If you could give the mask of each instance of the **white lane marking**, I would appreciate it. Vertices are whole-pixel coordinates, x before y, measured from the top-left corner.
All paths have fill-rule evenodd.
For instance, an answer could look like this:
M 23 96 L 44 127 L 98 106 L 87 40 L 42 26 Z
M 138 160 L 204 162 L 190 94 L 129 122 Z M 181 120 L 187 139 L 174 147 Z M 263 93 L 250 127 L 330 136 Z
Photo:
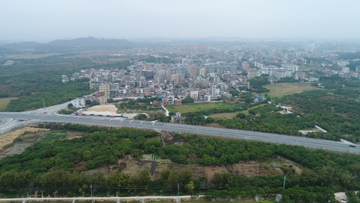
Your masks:
M 139 123 L 142 124 L 144 122 L 142 121 Z
M 130 122 L 131 124 L 133 120 L 131 120 Z

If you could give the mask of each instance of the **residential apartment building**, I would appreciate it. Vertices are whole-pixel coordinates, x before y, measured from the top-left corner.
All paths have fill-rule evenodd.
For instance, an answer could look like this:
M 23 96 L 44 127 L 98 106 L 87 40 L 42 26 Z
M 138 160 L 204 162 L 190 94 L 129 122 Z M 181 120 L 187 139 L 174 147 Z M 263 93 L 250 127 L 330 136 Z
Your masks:
M 110 85 L 108 84 L 103 84 L 99 86 L 99 90 L 100 92 L 104 92 L 104 96 L 107 98 L 110 98 Z
M 190 66 L 190 78 L 195 78 L 197 75 L 197 68 L 194 66 Z
M 257 69 L 248 69 L 247 72 L 247 78 L 250 79 L 257 77 L 257 71 L 258 73 Z
M 174 83 L 174 85 L 178 85 L 180 82 L 180 75 L 178 74 L 172 74 L 171 77 L 171 79 Z
M 201 68 L 200 71 L 200 75 L 204 77 L 207 75 L 208 71 L 206 68 Z

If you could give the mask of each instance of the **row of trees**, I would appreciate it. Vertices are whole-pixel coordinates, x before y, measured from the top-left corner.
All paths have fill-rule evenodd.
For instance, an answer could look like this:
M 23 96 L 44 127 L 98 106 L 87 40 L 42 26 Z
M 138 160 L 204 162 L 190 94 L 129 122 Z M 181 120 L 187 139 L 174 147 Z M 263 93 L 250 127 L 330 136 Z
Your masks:
M 47 172 L 40 174 L 34 174 L 29 171 L 23 172 L 9 171 L 1 174 L 0 179 L 1 183 L 0 187 L 0 191 L 7 192 L 14 192 L 26 189 L 28 192 L 32 193 L 36 191 L 43 191 L 44 195 L 50 194 L 55 196 L 54 192 L 57 192 L 57 195 L 66 195 L 66 194 L 75 196 L 84 193 L 90 192 L 90 185 L 94 185 L 95 192 L 109 192 L 114 193 L 118 191 L 123 192 L 136 191 L 146 191 L 152 182 L 150 174 L 148 170 L 139 170 L 136 174 L 132 175 L 118 172 L 118 171 L 110 173 L 106 178 L 102 172 L 97 172 L 87 175 L 78 171 L 71 172 L 62 170 L 56 170 L 54 171 Z
M 315 201 L 320 202 L 334 202 L 334 188 L 327 185 L 322 185 L 311 182 L 313 179 L 330 178 L 330 173 L 328 177 L 322 175 L 312 178 L 313 171 L 306 169 L 301 175 L 289 176 L 286 182 L 286 190 L 283 190 L 282 183 L 283 176 L 259 176 L 252 178 L 233 176 L 228 173 L 215 173 L 214 177 L 209 181 L 204 177 L 194 180 L 192 171 L 186 170 L 175 171 L 166 169 L 161 171 L 159 180 L 152 181 L 148 170 L 143 169 L 132 175 L 116 171 L 111 173 L 107 176 L 100 172 L 88 174 L 80 173 L 77 171 L 72 172 L 60 170 L 35 175 L 28 171 L 22 172 L 9 171 L 1 174 L 0 179 L 1 183 L 0 188 L 1 192 L 17 194 L 26 193 L 31 194 L 40 192 L 45 196 L 49 195 L 54 196 L 60 195 L 75 196 L 90 196 L 90 185 L 92 185 L 95 196 L 106 194 L 123 196 L 130 195 L 153 193 L 174 194 L 179 188 L 182 194 L 193 194 L 201 191 L 205 191 L 205 198 L 235 198 L 240 197 L 244 199 L 259 195 L 264 198 L 274 198 L 276 194 L 283 193 L 283 202 L 311 202 Z M 348 197 L 354 202 L 358 201 L 354 192 L 347 192 Z

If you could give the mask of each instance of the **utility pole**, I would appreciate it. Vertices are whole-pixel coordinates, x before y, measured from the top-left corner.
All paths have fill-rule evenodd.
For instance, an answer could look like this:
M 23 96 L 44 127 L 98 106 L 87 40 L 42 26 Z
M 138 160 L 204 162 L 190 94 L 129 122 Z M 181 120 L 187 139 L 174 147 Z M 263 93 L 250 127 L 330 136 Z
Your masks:
M 43 104 L 43 108 L 45 108 L 45 103 L 43 98 L 42 97 Z
M 286 176 L 284 176 L 283 187 L 284 191 L 285 189 L 285 184 Z
M 90 186 L 91 190 L 91 194 L 92 202 L 93 203 L 93 199 L 92 190 L 92 183 Z

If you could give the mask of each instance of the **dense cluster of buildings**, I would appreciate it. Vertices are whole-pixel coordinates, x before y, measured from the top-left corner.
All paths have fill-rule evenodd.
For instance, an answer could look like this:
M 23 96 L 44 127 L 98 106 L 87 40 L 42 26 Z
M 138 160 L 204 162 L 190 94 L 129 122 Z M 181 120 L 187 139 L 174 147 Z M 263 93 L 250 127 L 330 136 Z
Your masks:
M 164 104 L 181 104 L 183 99 L 190 97 L 196 102 L 209 102 L 224 98 L 231 98 L 230 90 L 238 90 L 238 87 L 244 87 L 251 88 L 250 80 L 261 75 L 267 76 L 270 82 L 277 82 L 285 78 L 292 78 L 296 80 L 314 80 L 313 75 L 308 72 L 300 71 L 299 66 L 319 66 L 326 75 L 338 74 L 342 77 L 359 77 L 359 68 L 352 72 L 347 66 L 349 62 L 336 59 L 335 51 L 319 51 L 311 47 L 310 48 L 245 45 L 241 46 L 220 46 L 216 47 L 200 46 L 166 47 L 160 48 L 140 48 L 126 50 L 123 54 L 132 58 L 131 65 L 124 69 L 87 69 L 74 73 L 70 79 L 63 74 L 62 82 L 84 78 L 90 78 L 89 88 L 94 89 L 96 93 L 94 100 L 104 103 L 107 98 L 134 98 L 146 96 L 161 97 Z M 326 59 L 326 63 L 312 59 L 320 57 Z M 342 68 L 336 71 L 331 67 L 335 65 Z

